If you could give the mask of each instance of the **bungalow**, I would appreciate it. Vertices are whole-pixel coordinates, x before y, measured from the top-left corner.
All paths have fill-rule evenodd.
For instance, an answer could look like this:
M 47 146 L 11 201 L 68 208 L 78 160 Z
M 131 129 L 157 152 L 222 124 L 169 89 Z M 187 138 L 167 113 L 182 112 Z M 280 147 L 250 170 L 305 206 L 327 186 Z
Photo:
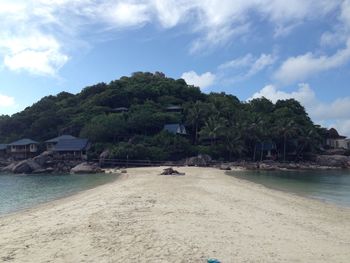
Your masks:
M 38 145 L 39 143 L 30 139 L 25 138 L 8 144 L 9 150 L 10 155 L 15 159 L 24 159 L 31 158 L 37 155 L 38 151 Z
M 332 128 L 328 130 L 326 134 L 326 146 L 333 149 L 350 149 L 350 139 L 347 139 L 346 136 L 341 136 L 336 129 Z
M 177 113 L 182 113 L 183 109 L 181 106 L 172 105 L 168 105 L 170 106 L 166 107 L 166 111 L 168 112 Z
M 258 153 L 261 159 L 263 158 L 272 159 L 277 156 L 277 148 L 276 143 L 269 141 L 263 141 L 265 142 L 257 143 L 255 146 L 255 153 Z M 255 160 L 255 155 L 254 158 Z
M 126 107 L 117 107 L 119 108 L 115 108 L 111 110 L 112 112 L 119 113 L 123 113 L 128 112 L 129 109 Z
M 186 129 L 184 125 L 180 124 L 166 124 L 165 126 L 164 124 L 164 129 L 162 129 L 170 133 L 174 134 L 187 135 Z
M 2 157 L 6 157 L 7 155 L 7 144 L 0 144 L 0 159 Z
M 87 158 L 87 152 L 89 149 L 91 145 L 88 140 L 89 139 L 82 139 L 77 138 L 73 139 L 67 139 L 59 140 L 55 146 L 54 146 L 53 150 L 55 157 L 56 157 L 64 159 L 79 159 L 86 160 Z
M 69 135 L 61 135 L 63 136 L 59 136 L 55 138 L 48 140 L 45 142 L 47 151 L 53 151 L 54 148 L 57 143 L 61 140 L 67 140 L 76 139 L 76 137 Z

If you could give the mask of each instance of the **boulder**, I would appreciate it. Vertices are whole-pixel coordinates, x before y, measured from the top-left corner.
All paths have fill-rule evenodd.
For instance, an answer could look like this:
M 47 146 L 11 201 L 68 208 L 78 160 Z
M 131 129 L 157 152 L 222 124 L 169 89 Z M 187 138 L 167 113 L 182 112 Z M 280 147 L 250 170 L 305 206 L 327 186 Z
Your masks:
M 3 172 L 8 172 L 12 173 L 13 168 L 15 167 L 16 163 L 11 163 L 5 167 L 4 167 L 0 170 Z
M 74 174 L 87 174 L 98 173 L 102 173 L 103 171 L 95 164 L 91 164 L 84 162 L 85 163 L 81 163 L 71 169 L 70 172 Z
M 41 154 L 33 158 L 33 160 L 41 166 L 43 166 L 49 162 L 51 162 L 53 159 L 53 152 L 51 151 L 46 151 Z
M 185 165 L 189 166 L 193 166 L 204 167 L 209 166 L 210 162 L 211 164 L 212 158 L 208 155 L 204 154 L 200 154 L 200 155 L 186 159 Z
M 316 164 L 317 164 L 321 166 L 326 166 L 333 167 L 346 168 L 350 167 L 350 158 L 346 156 L 340 155 L 318 155 L 316 159 Z
M 11 172 L 17 174 L 29 174 L 33 172 L 35 170 L 39 170 L 43 168 L 36 162 L 32 159 L 27 159 L 29 160 L 24 160 L 18 163 L 14 164 L 14 165 L 12 168 Z
M 163 173 L 162 171 L 161 175 L 186 175 L 183 173 L 181 173 L 176 170 L 174 170 L 174 169 L 170 167 L 170 168 L 163 169 Z
M 230 171 L 231 169 L 231 167 L 227 165 L 222 165 L 218 168 L 221 170 Z
M 105 150 L 100 154 L 99 159 L 99 164 L 101 167 L 105 164 L 105 160 L 109 158 L 110 154 L 110 151 L 109 150 Z

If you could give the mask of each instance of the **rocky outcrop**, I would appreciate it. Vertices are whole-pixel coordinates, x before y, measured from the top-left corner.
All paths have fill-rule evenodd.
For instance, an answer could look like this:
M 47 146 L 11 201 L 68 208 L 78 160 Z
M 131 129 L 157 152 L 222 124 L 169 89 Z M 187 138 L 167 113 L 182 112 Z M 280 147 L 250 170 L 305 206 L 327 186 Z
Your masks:
M 170 168 L 163 169 L 163 173 L 162 171 L 161 175 L 185 175 L 185 173 L 181 173 L 176 170 L 174 170 L 174 169 L 170 167 Z
M 106 150 L 102 152 L 99 157 L 99 163 L 100 167 L 103 167 L 105 164 L 106 159 L 108 159 L 110 155 L 110 151 L 108 150 Z
M 98 173 L 102 173 L 103 171 L 95 164 L 91 164 L 84 162 L 86 163 L 83 163 L 79 164 L 71 169 L 70 172 L 74 174 L 85 174 Z
M 185 164 L 185 165 L 189 166 L 206 167 L 210 165 L 212 161 L 212 158 L 208 155 L 204 154 L 200 154 L 200 155 L 186 159 Z
M 38 164 L 41 166 L 47 165 L 47 164 L 52 162 L 53 160 L 53 152 L 49 151 L 46 151 L 44 152 L 38 156 L 34 157 L 33 160 Z
M 346 156 L 340 155 L 318 155 L 316 158 L 316 164 L 322 166 L 326 166 L 344 168 L 350 168 L 350 158 Z
M 9 165 L 2 169 L 2 171 L 18 174 L 29 174 L 36 170 L 42 169 L 42 167 L 32 159 L 28 159 L 17 163 L 13 163 Z

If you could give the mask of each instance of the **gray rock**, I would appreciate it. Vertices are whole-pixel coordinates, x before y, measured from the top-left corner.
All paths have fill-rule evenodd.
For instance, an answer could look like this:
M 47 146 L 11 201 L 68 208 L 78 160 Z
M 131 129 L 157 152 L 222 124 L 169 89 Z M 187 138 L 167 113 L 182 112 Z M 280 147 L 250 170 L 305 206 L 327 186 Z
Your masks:
M 231 167 L 227 165 L 222 165 L 218 168 L 221 170 L 225 170 L 227 171 L 231 170 Z
M 193 166 L 204 167 L 209 166 L 212 160 L 210 156 L 205 154 L 203 155 L 199 155 L 195 157 L 193 157 L 186 159 L 185 164 L 185 165 L 189 166 Z
M 321 166 L 326 166 L 333 167 L 346 168 L 350 167 L 350 158 L 346 156 L 340 155 L 318 155 L 316 159 L 316 164 L 317 164 Z
M 109 150 L 105 150 L 100 154 L 99 159 L 99 165 L 102 166 L 105 164 L 105 160 L 109 158 L 110 154 L 110 151 Z
M 85 162 L 80 164 L 79 164 L 71 169 L 70 172 L 74 174 L 85 174 L 98 173 L 102 173 L 103 171 L 95 164 L 89 164 Z
M 34 170 L 38 170 L 42 169 L 42 167 L 32 159 L 28 159 L 15 164 L 13 167 L 11 172 L 17 174 L 29 174 L 33 172 Z
M 38 156 L 34 157 L 33 160 L 41 166 L 43 166 L 49 162 L 51 162 L 53 159 L 53 152 L 49 151 L 46 151 L 44 152 Z

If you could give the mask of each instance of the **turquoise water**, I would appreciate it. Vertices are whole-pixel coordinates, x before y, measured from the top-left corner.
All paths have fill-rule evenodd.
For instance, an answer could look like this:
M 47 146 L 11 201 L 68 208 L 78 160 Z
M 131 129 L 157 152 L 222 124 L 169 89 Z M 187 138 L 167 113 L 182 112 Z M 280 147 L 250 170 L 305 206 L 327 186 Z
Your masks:
M 105 174 L 89 175 L 16 175 L 0 174 L 0 215 L 1 215 L 27 208 L 63 197 L 71 195 L 77 192 L 110 182 L 116 179 L 116 175 Z
M 272 188 L 297 194 L 304 196 L 318 199 L 326 202 L 333 203 L 338 205 L 350 207 L 350 170 L 331 170 L 329 171 L 258 171 L 236 172 L 231 174 L 237 177 L 245 179 Z

